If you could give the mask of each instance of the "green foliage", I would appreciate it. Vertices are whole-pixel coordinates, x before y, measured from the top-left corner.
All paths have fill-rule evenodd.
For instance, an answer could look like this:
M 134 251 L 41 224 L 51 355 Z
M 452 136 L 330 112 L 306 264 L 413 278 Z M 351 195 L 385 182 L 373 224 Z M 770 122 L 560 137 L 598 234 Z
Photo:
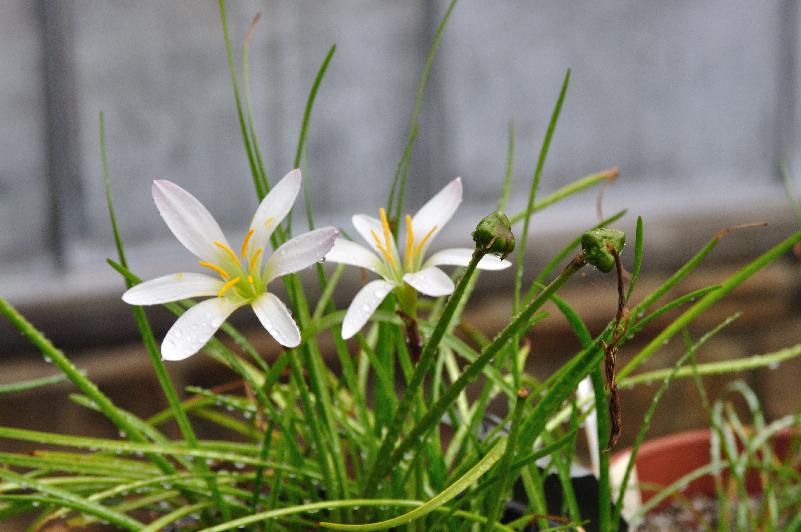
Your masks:
M 657 305 L 712 252 L 725 231 L 718 234 L 662 284 L 635 301 L 622 324 L 611 314 L 607 325 L 594 334 L 558 292 L 588 263 L 607 273 L 614 269 L 625 240 L 622 232 L 607 228 L 627 213 L 620 212 L 568 240 L 522 290 L 526 248 L 533 215 L 581 191 L 616 179 L 617 168 L 591 173 L 538 200 L 538 190 L 569 83 L 570 71 L 566 72 L 538 154 L 525 208 L 509 218 L 503 214 L 510 196 L 514 162 L 514 131 L 510 122 L 498 211 L 480 221 L 473 235 L 477 247 L 468 265 L 454 276 L 455 288 L 449 297 L 416 301 L 414 316 L 398 311 L 396 296 L 389 297 L 363 332 L 346 344 L 340 333 L 345 312 L 332 302 L 344 269 L 318 266 L 315 306 L 297 275 L 284 277 L 288 301 L 302 333 L 302 344 L 269 360 L 229 323 L 207 345 L 202 353 L 240 376 L 238 385 L 222 392 L 193 386 L 177 390 L 163 362 L 146 313 L 136 306 L 132 311 L 167 407 L 144 420 L 121 408 L 9 303 L 0 297 L 0 311 L 62 374 L 0 387 L 0 394 L 18 393 L 61 382 L 75 386 L 69 400 L 102 416 L 121 433 L 119 438 L 97 438 L 0 426 L 0 440 L 14 440 L 42 448 L 33 453 L 0 452 L 0 521 L 28 514 L 35 528 L 59 520 L 78 527 L 104 522 L 128 530 L 232 530 L 303 530 L 319 526 L 343 530 L 380 530 L 403 526 L 409 530 L 524 530 L 534 521 L 541 529 L 567 529 L 586 521 L 570 482 L 570 465 L 577 460 L 577 434 L 594 408 L 599 418 L 595 431 L 599 454 L 599 530 L 616 530 L 633 458 L 622 487 L 611 489 L 609 457 L 602 452 L 611 428 L 605 411 L 610 392 L 600 364 L 611 347 L 623 350 L 632 334 L 648 334 L 652 338 L 615 376 L 620 388 L 655 383 L 660 387 L 639 427 L 632 457 L 645 437 L 658 404 L 674 379 L 753 370 L 801 356 L 801 346 L 729 361 L 697 362 L 706 341 L 730 320 L 693 342 L 686 330 L 725 295 L 801 241 L 796 232 L 720 283 L 676 296 Z M 733 509 L 731 527 L 801 526 L 788 497 L 801 495 L 797 464 L 777 462 L 769 444 L 771 436 L 798 423 L 799 416 L 766 423 L 752 394 L 740 384 L 731 388 L 749 403 L 752 430 L 723 402 L 708 405 L 716 453 L 711 464 L 666 489 L 641 510 L 645 512 L 688 480 L 710 472 L 718 475 L 719 499 Z M 463 320 L 463 312 L 480 280 L 476 268 L 485 253 L 509 255 L 517 246 L 512 315 L 493 339 Z M 250 104 L 247 36 L 238 71 L 223 2 L 219 6 L 236 111 L 256 197 L 262 199 L 270 188 Z M 542 382 L 526 372 L 527 333 L 549 315 L 542 309 L 552 302 L 573 330 L 581 349 Z M 391 185 L 387 209 L 397 231 L 424 92 L 445 27 L 456 2 L 452 0 L 436 30 L 419 85 L 407 141 Z M 100 116 L 100 156 L 117 259 L 108 261 L 129 287 L 142 281 L 129 269 L 113 203 L 104 119 Z M 757 467 L 774 481 L 765 493 L 764 510 L 735 509 L 722 493 L 744 497 L 744 472 Z M 331 46 L 314 78 L 300 125 L 294 162 L 302 166 L 314 103 L 335 52 Z M 687 353 L 673 366 L 634 373 L 676 334 L 685 334 Z M 638 218 L 628 291 L 620 283 L 620 317 L 633 298 L 643 262 L 644 222 Z M 545 478 L 556 473 L 566 501 L 555 515 L 546 516 Z M 509 517 L 506 504 L 517 486 L 525 491 L 521 515 Z M 338 367 L 333 370 L 318 339 L 331 335 Z M 291 222 L 277 228 L 270 244 L 275 248 L 292 236 Z M 179 317 L 196 302 L 188 300 L 163 305 Z M 314 175 L 304 190 L 308 225 L 314 225 L 310 196 Z M 585 377 L 593 384 L 591 397 L 576 397 L 575 390 Z M 205 438 L 197 429 L 199 420 L 225 437 Z M 661 328 L 653 325 L 666 316 L 673 320 Z M 517 242 L 512 227 L 523 223 Z M 593 286 L 589 298 L 606 288 Z

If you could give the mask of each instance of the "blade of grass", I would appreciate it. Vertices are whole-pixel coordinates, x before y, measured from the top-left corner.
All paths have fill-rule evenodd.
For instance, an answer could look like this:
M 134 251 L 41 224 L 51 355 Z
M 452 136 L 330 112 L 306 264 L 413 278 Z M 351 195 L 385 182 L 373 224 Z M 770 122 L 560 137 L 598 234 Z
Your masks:
M 498 212 L 505 212 L 511 190 L 511 186 L 514 170 L 514 151 L 515 135 L 513 123 L 511 119 L 508 123 L 507 146 L 507 155 L 503 182 L 502 191 L 498 201 L 497 208 Z
M 64 353 L 56 347 L 12 306 L 0 296 L 0 313 L 6 316 L 16 328 L 30 340 L 44 356 L 49 359 L 87 396 L 96 403 L 101 412 L 131 439 L 138 442 L 145 442 L 146 438 L 130 423 L 126 414 L 116 407 L 112 401 L 68 359 Z M 151 453 L 148 457 L 166 473 L 175 473 L 174 467 L 162 457 Z
M 228 26 L 226 6 L 225 0 L 218 0 L 221 23 L 226 48 L 226 52 L 235 102 L 236 110 L 239 122 L 244 145 L 254 185 L 259 201 L 263 199 L 267 193 L 269 186 L 260 172 L 257 166 L 246 123 L 242 102 L 239 91 L 239 85 L 235 62 L 232 49 L 230 35 Z
M 633 292 L 640 274 L 643 256 L 643 224 L 642 217 L 638 216 L 636 226 L 634 256 L 634 263 L 625 300 L 628 302 Z
M 540 201 L 535 203 L 531 210 L 532 214 L 545 209 L 575 194 L 598 184 L 604 184 L 614 180 L 618 177 L 619 171 L 617 167 L 611 168 L 589 174 L 570 183 L 556 190 L 545 197 Z M 523 220 L 526 216 L 528 209 L 526 208 L 510 216 L 510 221 L 513 225 Z
M 0 385 L 0 395 L 30 391 L 42 387 L 63 382 L 68 378 L 65 375 L 61 374 L 45 377 L 12 383 Z
M 420 506 L 409 512 L 391 519 L 375 523 L 361 524 L 345 524 L 325 522 L 320 522 L 319 527 L 341 530 L 358 530 L 365 531 L 385 529 L 406 524 L 422 517 L 445 504 L 478 480 L 503 456 L 507 443 L 505 438 L 499 440 L 488 453 L 460 478 L 455 482 Z
M 446 305 L 431 335 L 425 344 L 411 379 L 404 393 L 380 445 L 375 462 L 368 477 L 363 493 L 373 493 L 379 481 L 389 469 L 385 465 L 391 461 L 390 456 L 411 407 L 420 388 L 434 361 L 437 349 L 459 305 L 469 281 L 476 269 L 478 263 L 485 254 L 482 250 L 476 249 L 453 292 L 448 298 Z M 445 409 L 438 413 L 440 417 Z M 459 395 L 455 394 L 454 399 Z
M 530 221 L 544 165 L 550 146 L 552 137 L 556 127 L 569 83 L 571 71 L 567 69 L 566 73 L 556 102 L 540 149 L 536 167 L 530 188 L 523 223 L 522 235 L 517 240 L 515 279 L 513 298 L 513 313 L 518 314 L 521 304 L 522 280 L 523 276 Z M 512 373 L 515 387 L 520 386 L 520 370 L 516 361 L 512 359 Z M 511 344 L 515 347 L 519 345 L 520 337 L 516 336 Z
M 262 461 L 257 457 L 237 452 L 228 451 L 224 452 L 204 449 L 192 449 L 184 446 L 142 443 L 96 438 L 74 436 L 6 427 L 0 427 L 0 438 L 4 438 L 46 444 L 135 455 L 157 454 L 165 456 L 185 456 L 258 466 L 263 465 L 271 468 L 283 470 L 293 474 L 318 480 L 322 477 L 316 472 L 309 468 L 308 463 L 302 470 L 288 465 Z
M 445 12 L 436 29 L 434 36 L 418 86 L 411 123 L 405 147 L 401 158 L 397 166 L 390 191 L 387 206 L 387 212 L 390 216 L 390 220 L 396 221 L 400 219 L 403 209 L 403 204 L 408 168 L 412 153 L 414 142 L 417 136 L 419 125 L 419 117 L 422 107 L 423 98 L 431 70 L 446 26 L 452 12 L 458 0 L 451 0 Z M 394 234 L 397 238 L 399 224 L 395 223 Z M 397 200 L 395 198 L 397 190 Z
M 87 514 L 94 515 L 116 526 L 129 530 L 139 531 L 144 526 L 141 522 L 129 516 L 114 511 L 99 504 L 92 502 L 69 491 L 58 488 L 28 477 L 0 468 L 0 478 L 8 482 L 12 482 L 24 489 L 29 489 L 55 499 L 57 505 L 67 505 Z
M 619 526 L 625 494 L 628 488 L 628 483 L 635 465 L 638 451 L 650 426 L 652 418 L 663 396 L 686 362 L 692 358 L 702 346 L 719 332 L 738 318 L 741 314 L 735 314 L 722 322 L 704 335 L 683 354 L 672 368 L 668 368 L 665 376 L 660 380 L 661 384 L 659 389 L 654 396 L 641 424 L 631 449 L 626 469 L 618 487 L 618 496 L 611 524 Z
M 143 342 L 148 354 L 163 393 L 173 411 L 173 415 L 185 440 L 190 447 L 197 447 L 197 438 L 189 420 L 183 409 L 170 377 L 161 358 L 161 354 L 144 310 L 139 306 L 131 306 Z M 99 140 L 102 166 L 103 180 L 111 226 L 120 264 L 127 269 L 127 262 L 124 252 L 124 246 L 116 219 L 111 186 L 105 138 L 105 121 L 102 111 L 99 116 Z M 209 488 L 213 495 L 217 507 L 226 518 L 230 518 L 230 511 L 218 490 L 214 478 L 209 478 Z M 203 461 L 194 463 L 195 468 L 201 472 L 207 472 L 208 468 Z M 126 287 L 130 288 L 133 284 L 126 280 Z
M 307 99 L 295 152 L 293 164 L 293 168 L 300 168 L 301 163 L 305 150 L 307 135 L 312 111 L 319 87 L 324 77 L 330 62 L 336 50 L 336 45 L 332 45 L 325 57 L 316 75 L 312 85 Z M 311 231 L 315 227 L 310 195 L 308 186 L 303 186 L 305 210 L 309 228 Z M 291 216 L 289 222 L 291 229 Z
M 570 262 L 559 276 L 552 281 L 540 295 L 525 308 L 498 334 L 490 345 L 484 349 L 477 360 L 465 368 L 460 376 L 440 397 L 430 408 L 426 414 L 400 443 L 387 461 L 383 465 L 380 476 L 400 462 L 406 452 L 414 448 L 422 437 L 439 422 L 444 412 L 468 384 L 474 380 L 502 349 L 506 347 L 508 343 L 529 321 L 531 317 L 570 277 L 581 269 L 585 264 L 583 256 L 579 255 Z M 521 444 L 521 448 L 532 445 L 532 441 Z
M 508 492 L 512 478 L 510 474 L 511 465 L 516 455 L 516 445 L 521 421 L 526 404 L 527 392 L 522 389 L 518 391 L 512 418 L 506 449 L 502 456 L 498 465 L 498 483 L 497 490 L 488 496 L 487 527 L 492 528 L 500 517 L 502 505 L 506 502 L 506 495 Z
M 704 376 L 743 372 L 765 367 L 773 368 L 782 362 L 801 356 L 801 343 L 769 354 L 754 355 L 722 361 L 701 364 L 697 364 L 697 375 Z M 661 381 L 671 373 L 673 369 L 667 368 L 643 373 L 630 376 L 620 381 L 620 387 L 632 387 L 639 384 L 648 384 Z M 695 376 L 693 368 L 682 368 L 675 374 L 674 378 L 686 378 Z
M 767 251 L 723 282 L 719 289 L 706 295 L 678 317 L 662 331 L 624 366 L 618 374 L 618 379 L 622 380 L 641 364 L 656 352 L 664 343 L 681 330 L 690 322 L 758 271 L 792 248 L 795 243 L 801 241 L 801 231 L 798 231 Z

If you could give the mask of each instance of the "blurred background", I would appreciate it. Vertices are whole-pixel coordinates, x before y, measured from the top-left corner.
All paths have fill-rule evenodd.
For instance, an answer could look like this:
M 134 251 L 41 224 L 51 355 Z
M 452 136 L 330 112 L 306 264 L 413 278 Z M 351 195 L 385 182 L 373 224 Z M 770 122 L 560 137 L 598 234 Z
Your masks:
M 797 227 L 779 176 L 778 161 L 784 159 L 801 193 L 801 10 L 797 1 L 705 0 L 664 3 L 621 0 L 601 3 L 462 0 L 452 15 L 430 78 L 410 172 L 406 205 L 411 212 L 457 174 L 465 180 L 465 202 L 437 244 L 467 244 L 476 221 L 495 206 L 503 178 L 509 121 L 516 128 L 514 180 L 509 212 L 523 209 L 546 125 L 567 68 L 573 75 L 541 183 L 541 196 L 587 174 L 618 165 L 621 177 L 603 192 L 603 214 L 629 209 L 620 226 L 632 234 L 637 215 L 645 218 L 645 259 L 641 295 L 695 253 L 717 230 L 744 222 L 769 222 L 769 227 L 738 232 L 724 239 L 704 268 L 679 287 L 682 293 L 719 280 Z M 256 205 L 238 126 L 216 2 L 178 1 L 4 0 L 0 5 L 0 290 L 120 402 L 138 413 L 153 413 L 162 403 L 129 311 L 121 302 L 122 282 L 103 260 L 115 255 L 102 185 L 98 140 L 98 113 L 105 111 L 109 160 L 118 216 L 133 271 L 145 278 L 186 268 L 194 262 L 164 226 L 149 196 L 153 178 L 174 180 L 205 203 L 234 241 L 240 238 Z M 445 1 L 317 1 L 230 2 L 229 21 L 237 58 L 252 16 L 263 14 L 251 46 L 251 88 L 256 124 L 272 181 L 290 170 L 306 98 L 316 71 L 332 43 L 338 47 L 316 100 L 303 170 L 319 224 L 331 223 L 351 230 L 350 215 L 359 212 L 374 214 L 385 201 L 409 128 L 418 81 Z M 745 316 L 705 349 L 701 360 L 725 359 L 777 349 L 801 341 L 801 269 L 795 257 L 784 257 L 726 300 L 717 312 L 694 326 L 699 334 L 739 309 Z M 556 250 L 598 220 L 594 189 L 534 217 L 525 272 L 531 278 Z M 66 404 L 54 410 L 68 386 L 0 400 L 0 424 L 17 423 L 23 410 L 32 426 L 70 430 L 95 418 Z M 484 276 L 467 318 L 491 334 L 509 317 L 513 273 Z M 596 330 L 615 314 L 614 281 L 591 273 L 564 292 Z M 0 324 L 1 383 L 54 372 L 5 321 Z M 531 370 L 547 375 L 577 346 L 563 321 L 556 315 L 532 332 Z M 758 389 L 772 417 L 797 408 L 801 365 L 786 364 L 792 371 L 764 371 L 742 376 Z M 651 433 L 705 424 L 704 414 L 680 406 L 697 400 L 691 385 L 675 384 L 670 405 L 662 408 Z M 232 377 L 199 356 L 171 368 L 178 383 L 209 385 Z M 638 419 L 654 389 L 642 387 L 624 396 L 624 418 Z M 338 292 L 341 305 L 359 287 L 359 275 L 353 273 Z M 654 358 L 653 367 L 665 367 L 681 350 L 677 344 Z M 155 309 L 151 314 L 157 331 L 163 334 L 173 318 Z M 276 347 L 255 330 L 255 337 L 268 353 Z

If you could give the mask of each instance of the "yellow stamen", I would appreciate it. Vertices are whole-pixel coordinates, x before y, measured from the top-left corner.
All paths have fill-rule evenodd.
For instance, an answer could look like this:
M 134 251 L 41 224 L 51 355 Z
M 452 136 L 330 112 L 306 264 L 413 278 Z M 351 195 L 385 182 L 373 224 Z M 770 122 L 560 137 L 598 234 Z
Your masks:
M 254 229 L 251 228 L 246 235 L 243 242 L 241 250 L 241 257 L 244 258 L 247 250 L 248 243 L 254 232 Z
M 257 260 L 263 251 L 262 248 L 259 248 L 250 259 L 249 267 L 248 272 L 252 272 L 255 266 Z
M 385 242 L 385 248 L 390 251 L 391 248 L 391 244 L 393 241 L 391 231 L 386 214 L 385 208 L 380 208 L 379 212 L 380 216 L 381 224 L 383 230 Z
M 435 224 L 431 229 L 418 244 L 415 248 L 414 254 L 419 255 L 424 245 L 427 241 L 430 238 L 437 228 Z
M 369 230 L 374 240 L 377 247 L 389 264 L 393 267 L 395 267 L 395 262 L 394 258 L 390 252 L 385 248 L 380 239 L 378 235 L 373 230 Z
M 232 258 L 235 263 L 239 263 L 239 259 L 230 247 L 220 242 L 216 241 L 212 242 L 224 251 Z
M 249 284 L 252 285 L 254 284 L 254 280 L 252 275 L 248 275 L 247 279 Z
M 236 277 L 226 282 L 221 288 L 218 293 L 218 297 L 223 297 L 226 291 L 227 291 L 238 282 L 240 281 L 240 277 Z
M 228 279 L 229 275 L 225 270 L 215 264 L 204 261 L 199 261 L 200 265 L 211 269 L 221 276 L 224 279 Z
M 406 234 L 405 257 L 405 262 L 407 269 L 411 269 L 414 252 L 414 237 L 413 233 L 412 220 L 411 216 L 407 214 L 405 217 L 406 228 L 407 234 Z

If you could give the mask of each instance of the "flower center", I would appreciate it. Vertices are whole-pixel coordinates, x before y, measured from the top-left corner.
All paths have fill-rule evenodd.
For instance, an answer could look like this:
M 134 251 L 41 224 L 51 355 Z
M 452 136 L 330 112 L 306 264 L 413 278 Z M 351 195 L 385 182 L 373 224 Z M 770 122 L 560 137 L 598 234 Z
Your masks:
M 239 257 L 227 244 L 215 241 L 214 245 L 220 248 L 226 256 L 216 264 L 205 261 L 199 261 L 200 265 L 212 270 L 220 276 L 224 283 L 218 293 L 218 297 L 232 297 L 251 301 L 266 291 L 266 284 L 262 277 L 259 258 L 264 251 L 261 247 L 249 254 L 249 245 L 255 229 L 250 229 L 244 239 Z
M 370 233 L 373 238 L 374 242 L 390 272 L 400 279 L 404 272 L 412 272 L 417 270 L 420 265 L 423 248 L 438 227 L 434 225 L 418 243 L 416 241 L 413 229 L 412 217 L 408 213 L 405 217 L 406 231 L 406 239 L 403 264 L 399 264 L 400 259 L 398 258 L 395 250 L 394 241 L 386 213 L 384 208 L 380 208 L 379 212 L 383 239 L 371 228 Z

